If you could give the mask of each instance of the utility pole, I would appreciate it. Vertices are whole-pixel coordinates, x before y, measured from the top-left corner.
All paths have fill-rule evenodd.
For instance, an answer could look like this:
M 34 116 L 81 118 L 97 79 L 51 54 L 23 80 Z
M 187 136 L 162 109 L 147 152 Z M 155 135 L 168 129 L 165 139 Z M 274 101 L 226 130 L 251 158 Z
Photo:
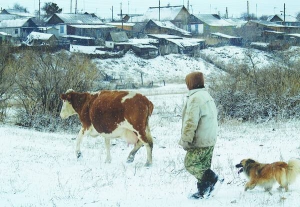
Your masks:
M 38 12 L 39 23 L 40 25 L 40 0 L 39 1 L 39 14 Z
M 70 0 L 70 13 L 72 13 L 72 0 Z
M 189 12 L 190 5 L 189 4 L 189 0 L 187 2 L 187 9 Z
M 249 21 L 250 20 L 249 11 L 249 1 L 247 1 L 247 20 Z
M 122 3 L 120 3 L 121 11 L 121 17 L 122 27 L 122 31 L 123 29 L 123 20 L 122 7 Z
M 77 12 L 77 0 L 75 0 L 75 15 Z
M 160 0 L 159 1 L 159 22 L 160 20 Z
M 226 6 L 226 17 L 228 20 L 228 8 Z
M 113 5 L 112 7 L 112 23 L 113 21 Z
M 286 11 L 285 2 L 284 4 L 284 20 L 283 25 L 285 25 L 285 15 L 286 17 L 285 13 L 286 15 Z

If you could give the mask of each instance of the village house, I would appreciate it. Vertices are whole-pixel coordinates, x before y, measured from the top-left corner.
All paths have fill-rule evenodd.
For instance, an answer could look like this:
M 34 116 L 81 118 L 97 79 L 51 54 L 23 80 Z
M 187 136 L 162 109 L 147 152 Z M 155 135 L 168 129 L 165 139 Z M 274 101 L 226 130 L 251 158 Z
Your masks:
M 23 41 L 31 32 L 37 30 L 37 26 L 33 21 L 31 18 L 21 18 L 23 19 L 18 19 L 2 20 L 0 23 L 0 32 L 3 32 L 11 35 L 14 41 L 17 42 Z
M 298 26 L 299 28 L 300 24 L 300 21 L 297 20 L 297 18 L 290 15 L 286 15 L 276 14 L 275 15 L 269 16 L 270 17 L 266 20 L 268 21 L 283 25 L 288 26 Z
M 205 40 L 201 39 L 193 38 L 186 38 L 174 35 L 158 34 L 148 34 L 147 36 L 158 40 L 158 44 L 156 45 L 159 49 L 159 54 L 161 55 L 176 54 L 180 54 L 197 55 L 199 52 L 201 48 L 202 50 L 205 46 Z
M 8 43 L 7 44 L 11 43 L 12 36 L 11 35 L 4 32 L 0 32 L 0 45 L 4 44 Z
M 219 32 L 230 35 L 234 33 L 234 28 L 235 30 L 236 26 L 221 18 L 219 15 L 215 14 L 198 14 L 196 15 L 192 15 L 189 20 L 190 22 L 190 26 L 189 31 L 194 32 L 198 32 L 200 35 L 202 31 L 202 35 L 209 35 L 212 33 Z
M 180 36 L 191 37 L 191 33 L 185 30 L 181 29 L 177 27 L 170 21 L 165 21 L 163 22 L 159 21 L 149 20 L 147 24 L 145 25 L 144 29 L 144 33 L 147 34 L 163 34 L 176 35 Z
M 102 28 L 100 27 L 92 27 L 89 25 L 104 25 L 102 21 L 97 17 L 95 15 L 87 14 L 61 14 L 57 13 L 52 15 L 46 23 L 46 26 L 53 26 L 59 29 L 59 36 L 72 35 L 78 35 L 79 32 L 82 36 L 89 36 L 93 34 L 96 35 L 94 38 L 97 38 L 98 33 L 94 31 Z
M 105 42 L 105 46 L 110 49 L 118 51 L 125 50 L 127 51 L 130 47 L 129 43 L 128 45 L 129 40 L 125 32 L 123 31 L 119 32 L 110 32 L 108 36 L 106 37 Z
M 57 37 L 56 39 L 55 35 L 51 34 L 36 32 L 31 32 L 27 37 L 27 39 L 22 43 L 28 46 L 43 46 L 41 45 L 56 46 L 57 44 Z
M 226 45 L 241 46 L 242 44 L 242 39 L 241 37 L 233 36 L 217 32 L 215 33 L 211 33 L 211 38 L 215 38 L 215 39 L 219 40 L 219 44 L 220 46 L 222 45 Z
M 284 34 L 299 33 L 300 33 L 300 27 L 294 26 L 286 26 L 272 22 L 269 21 L 251 20 L 245 24 L 245 31 L 249 31 L 247 33 L 252 36 L 252 40 L 257 41 L 272 41 L 276 39 L 278 40 L 282 40 L 284 35 Z
M 175 26 L 182 29 L 187 30 L 188 20 L 190 14 L 187 9 L 183 6 L 166 6 L 162 7 L 150 7 L 143 16 L 138 16 L 132 21 L 137 22 L 147 22 L 150 20 L 157 21 L 161 21 L 163 22 L 168 21 L 172 22 Z

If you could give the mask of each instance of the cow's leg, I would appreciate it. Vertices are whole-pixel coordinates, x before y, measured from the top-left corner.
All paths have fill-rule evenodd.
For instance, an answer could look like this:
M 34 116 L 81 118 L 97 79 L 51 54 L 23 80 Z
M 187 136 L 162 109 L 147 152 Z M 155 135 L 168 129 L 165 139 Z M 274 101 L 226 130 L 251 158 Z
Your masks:
M 147 161 L 145 165 L 146 167 L 147 165 L 147 167 L 152 165 L 152 154 L 153 144 L 153 140 L 151 135 L 149 126 L 147 124 L 146 129 L 146 135 L 147 143 L 144 144 L 146 148 L 147 152 Z
M 76 151 L 75 151 L 77 158 L 81 157 L 82 153 L 81 155 L 80 146 L 84 136 L 84 128 L 81 128 L 81 129 L 78 134 L 76 141 Z
M 138 140 L 133 149 L 129 154 L 128 158 L 127 159 L 127 163 L 130 163 L 134 161 L 135 154 L 136 154 L 139 149 L 140 149 L 143 144 L 140 140 Z
M 105 163 L 111 163 L 111 159 L 110 148 L 111 144 L 110 146 L 110 138 L 105 138 L 105 143 L 107 156 L 106 157 Z

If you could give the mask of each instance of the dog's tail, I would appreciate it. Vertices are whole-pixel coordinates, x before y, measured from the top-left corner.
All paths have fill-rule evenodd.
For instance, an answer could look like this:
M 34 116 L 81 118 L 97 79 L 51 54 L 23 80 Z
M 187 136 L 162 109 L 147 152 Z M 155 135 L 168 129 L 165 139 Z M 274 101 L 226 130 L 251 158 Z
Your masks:
M 298 159 L 291 159 L 291 161 L 290 159 L 288 163 L 287 178 L 288 184 L 290 184 L 294 182 L 295 182 L 296 179 L 299 174 L 300 176 L 300 160 Z

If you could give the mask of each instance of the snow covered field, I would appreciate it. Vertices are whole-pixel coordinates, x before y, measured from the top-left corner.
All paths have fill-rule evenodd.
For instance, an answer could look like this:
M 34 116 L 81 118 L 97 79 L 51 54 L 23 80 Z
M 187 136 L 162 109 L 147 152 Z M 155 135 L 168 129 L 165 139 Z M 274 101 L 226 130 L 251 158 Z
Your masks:
M 196 179 L 186 172 L 183 165 L 185 152 L 178 144 L 181 127 L 181 112 L 187 90 L 184 84 L 184 76 L 191 71 L 200 70 L 207 76 L 223 72 L 203 60 L 177 55 L 170 55 L 149 60 L 137 59 L 133 54 L 129 54 L 120 59 L 106 59 L 97 61 L 98 66 L 104 68 L 108 74 L 119 78 L 121 75 L 124 81 L 140 82 L 139 72 L 143 72 L 145 84 L 153 80 L 158 88 L 142 89 L 138 90 L 147 96 L 154 104 L 155 108 L 150 120 L 151 131 L 154 138 L 153 161 L 153 166 L 149 168 L 143 167 L 146 160 L 146 151 L 144 147 L 138 152 L 133 163 L 126 163 L 126 159 L 133 146 L 126 143 L 120 139 L 112 141 L 112 163 L 108 164 L 104 163 L 106 155 L 104 141 L 101 137 L 95 138 L 88 137 L 84 139 L 81 148 L 84 157 L 78 160 L 75 155 L 75 139 L 77 134 L 66 131 L 53 133 L 47 132 L 39 132 L 10 125 L 0 125 L 1 156 L 0 169 L 0 207 L 67 206 L 107 207 L 112 206 L 130 207 L 141 206 L 173 207 L 216 206 L 256 206 L 299 206 L 300 187 L 300 178 L 291 186 L 289 192 L 278 192 L 275 185 L 270 195 L 260 188 L 244 192 L 244 185 L 247 178 L 242 174 L 238 175 L 235 165 L 245 158 L 253 158 L 260 162 L 287 161 L 291 158 L 300 158 L 300 120 L 274 120 L 263 123 L 243 123 L 237 120 L 227 120 L 218 122 L 220 126 L 217 144 L 214 152 L 212 169 L 224 177 L 225 181 L 214 197 L 204 200 L 190 200 L 187 196 L 196 191 Z M 230 58 L 241 57 L 242 52 L 234 47 L 223 47 L 215 50 L 214 55 L 220 51 L 228 54 L 223 61 L 230 64 Z M 268 57 L 263 54 L 258 54 L 261 65 L 269 62 Z M 213 55 L 213 51 L 207 48 L 204 53 Z M 166 80 L 166 86 L 162 86 L 162 80 Z
M 0 126 L 0 138 L 2 148 L 0 152 L 1 159 L 0 166 L 0 206 L 98 206 L 186 206 L 298 206 L 300 193 L 299 182 L 291 186 L 289 192 L 278 192 L 275 185 L 271 195 L 258 188 L 245 192 L 243 190 L 246 180 L 244 175 L 238 175 L 235 166 L 241 159 L 250 157 L 261 162 L 271 162 L 281 160 L 287 161 L 291 158 L 300 157 L 300 120 L 271 122 L 259 124 L 244 123 L 234 120 L 229 120 L 220 124 L 218 140 L 214 153 L 212 168 L 225 178 L 225 182 L 214 197 L 206 200 L 189 200 L 188 195 L 196 191 L 196 180 L 185 171 L 183 164 L 185 151 L 177 145 L 180 136 L 181 122 L 180 112 L 184 99 L 184 94 L 156 95 L 151 94 L 149 98 L 156 106 L 150 122 L 154 139 L 153 160 L 153 166 L 147 169 L 143 166 L 146 160 L 146 152 L 144 147 L 137 154 L 134 162 L 130 164 L 126 163 L 126 158 L 132 147 L 127 145 L 123 140 L 113 140 L 111 164 L 104 164 L 105 154 L 104 141 L 101 137 L 84 139 L 82 146 L 83 159 L 77 160 L 75 156 L 75 140 L 76 134 L 38 132 L 33 130 L 4 125 Z M 178 87 L 183 90 L 182 86 Z

